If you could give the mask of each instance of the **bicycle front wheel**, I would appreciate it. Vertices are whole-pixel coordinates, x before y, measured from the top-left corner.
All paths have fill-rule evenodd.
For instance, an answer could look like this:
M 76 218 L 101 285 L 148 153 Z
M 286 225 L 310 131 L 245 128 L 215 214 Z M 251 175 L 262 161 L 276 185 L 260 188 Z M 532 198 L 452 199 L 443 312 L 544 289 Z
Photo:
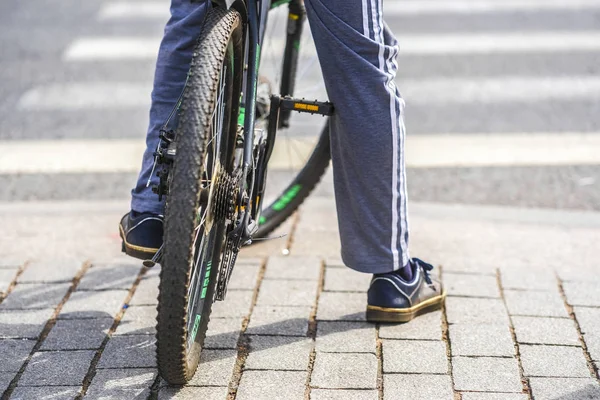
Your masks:
M 194 374 L 198 365 L 213 301 L 218 272 L 227 226 L 232 220 L 227 216 L 228 208 L 223 206 L 232 198 L 236 137 L 243 62 L 243 35 L 241 18 L 237 11 L 214 8 L 208 14 L 195 50 L 180 109 L 180 117 L 175 136 L 175 157 L 169 176 L 169 188 L 165 215 L 164 248 L 159 289 L 157 324 L 157 354 L 158 368 L 162 377 L 171 384 L 185 384 Z

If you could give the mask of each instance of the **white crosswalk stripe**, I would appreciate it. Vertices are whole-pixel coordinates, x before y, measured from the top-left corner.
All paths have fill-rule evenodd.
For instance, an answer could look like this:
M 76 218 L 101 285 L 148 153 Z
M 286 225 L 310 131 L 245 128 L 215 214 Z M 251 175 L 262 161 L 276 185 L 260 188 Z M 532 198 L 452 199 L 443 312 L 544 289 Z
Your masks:
M 473 35 L 469 34 L 416 35 L 401 35 L 400 55 L 410 55 L 433 54 L 437 55 L 452 54 L 478 54 L 503 53 L 552 52 L 567 51 L 571 52 L 600 50 L 600 32 L 512 32 L 508 33 L 490 33 Z
M 510 12 L 536 12 L 548 10 L 560 10 L 564 11 L 573 10 L 578 10 L 583 8 L 590 9 L 596 9 L 600 8 L 600 1 L 595 0 L 501 0 L 400 0 L 402 1 L 388 2 L 384 7 L 384 13 L 389 16 L 394 15 L 407 15 L 438 14 L 470 14 L 487 13 Z
M 18 108 L 32 110 L 72 110 L 95 109 L 116 109 L 136 107 L 148 107 L 150 103 L 150 93 L 151 87 L 148 83 L 138 84 L 126 82 L 88 82 L 84 83 L 54 84 L 34 88 L 24 94 L 18 104 Z
M 400 40 L 400 56 L 425 55 L 464 55 L 473 54 L 546 52 L 583 52 L 600 50 L 600 31 L 596 32 L 521 32 L 482 34 L 475 36 L 468 34 L 412 35 L 401 35 Z M 76 40 L 66 50 L 63 57 L 66 61 L 144 59 L 151 60 L 156 58 L 161 38 L 111 37 L 91 37 Z M 276 49 L 283 48 L 284 39 L 282 38 L 271 48 Z M 304 54 L 317 55 L 312 46 L 304 50 Z M 280 55 L 266 53 L 263 57 L 275 57 Z
M 552 100 L 571 100 L 575 99 L 592 100 L 600 100 L 600 77 L 586 76 L 576 77 L 509 77 L 478 79 L 442 79 L 401 81 L 400 85 L 403 95 L 410 104 L 451 104 L 472 103 L 485 104 L 515 102 L 534 102 Z M 31 110 L 63 110 L 140 108 L 149 106 L 151 87 L 146 83 L 114 82 L 88 82 L 86 83 L 54 84 L 35 88 L 25 93 L 18 103 L 19 108 Z
M 104 4 L 98 14 L 98 19 L 102 20 L 121 19 L 132 19 L 136 20 L 143 19 L 149 19 L 166 20 L 169 16 L 169 3 L 162 1 L 163 2 L 151 1 L 137 1 L 135 2 L 116 2 Z
M 578 164 L 583 165 L 600 165 L 600 133 L 547 133 L 443 135 L 409 135 L 406 142 L 407 166 L 413 168 L 477 167 L 506 166 L 550 166 Z M 47 174 L 72 173 L 103 173 L 136 172 L 145 146 L 143 140 L 75 140 L 26 142 L 22 141 L 0 142 L 5 156 L 0 159 L 0 174 L 42 173 Z M 277 142 L 270 164 L 271 169 L 282 170 L 301 167 L 314 144 L 314 138 L 294 138 L 280 137 Z M 289 148 L 295 148 L 291 154 Z
M 81 60 L 99 60 L 103 59 L 110 60 L 135 59 L 156 59 L 160 43 L 160 38 L 144 38 L 119 37 L 115 38 L 82 38 L 75 41 L 71 44 L 65 52 L 63 57 L 66 61 Z

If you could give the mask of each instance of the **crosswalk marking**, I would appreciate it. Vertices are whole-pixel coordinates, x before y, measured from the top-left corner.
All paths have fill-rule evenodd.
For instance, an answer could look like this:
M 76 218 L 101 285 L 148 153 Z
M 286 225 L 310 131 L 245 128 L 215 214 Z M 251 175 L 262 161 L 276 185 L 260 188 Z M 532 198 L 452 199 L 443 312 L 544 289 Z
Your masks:
M 596 9 L 600 8 L 600 1 L 596 0 L 481 0 L 400 0 L 402 1 L 389 2 L 384 5 L 384 16 L 399 15 L 413 15 L 438 13 L 451 14 L 471 14 L 482 13 L 513 12 L 537 12 L 545 10 L 577 10 L 585 8 L 590 9 Z
M 567 133 L 476 134 L 450 135 L 408 135 L 406 143 L 407 166 L 414 168 L 518 166 L 593 165 L 600 165 L 600 132 L 584 133 Z M 5 141 L 0 143 L 3 153 L 0 159 L 0 174 L 29 174 L 42 173 L 47 174 L 70 173 L 134 173 L 139 170 L 141 157 L 145 147 L 144 141 L 140 139 L 112 139 L 108 140 Z M 270 165 L 272 170 L 296 169 L 302 166 L 314 144 L 315 138 L 288 138 L 282 135 L 277 141 Z
M 540 53 L 565 51 L 569 52 L 592 51 L 600 50 L 600 31 L 580 32 L 560 31 L 542 32 L 515 32 L 506 33 L 456 34 L 428 35 L 397 35 L 400 42 L 400 56 L 407 55 L 484 54 L 497 53 L 527 53 L 531 52 Z
M 109 109 L 149 107 L 151 87 L 150 83 L 146 84 L 138 84 L 126 82 L 113 83 L 107 82 L 89 82 L 85 83 L 52 84 L 34 88 L 26 92 L 18 102 L 19 109 L 40 110 L 71 110 L 94 109 Z
M 116 2 L 104 4 L 98 14 L 98 19 L 102 20 L 121 19 L 155 19 L 166 20 L 169 16 L 169 3 L 162 1 L 163 2 L 151 1 L 139 1 L 134 2 Z
M 110 37 L 99 38 L 83 38 L 75 40 L 67 49 L 64 54 L 63 58 L 68 61 L 79 60 L 109 60 L 132 59 L 156 59 L 161 38 Z
M 525 102 L 534 102 L 554 100 L 564 101 L 578 99 L 600 101 L 600 77 L 590 76 L 573 76 L 571 77 L 513 77 L 466 79 L 441 79 L 400 81 L 400 88 L 408 104 L 447 104 Z M 149 107 L 151 83 L 109 82 L 89 82 L 87 83 L 53 84 L 34 88 L 24 94 L 18 103 L 19 109 L 38 110 L 124 109 Z
M 423 55 L 456 55 L 506 53 L 526 53 L 575 52 L 596 51 L 600 50 L 600 30 L 590 32 L 526 32 L 490 33 L 474 35 L 466 34 L 420 35 L 398 35 L 400 42 L 400 56 Z M 114 60 L 143 59 L 152 60 L 156 58 L 161 37 L 85 37 L 75 40 L 66 50 L 62 58 L 69 61 Z M 269 47 L 276 50 L 279 54 L 264 54 L 269 57 L 282 56 L 279 52 L 284 46 L 284 38 L 279 39 L 273 38 Z M 314 56 L 316 53 L 313 46 L 309 46 L 303 50 L 303 56 Z
M 76 40 L 70 44 L 63 54 L 63 60 L 68 61 L 123 60 L 152 60 L 156 59 L 161 39 L 160 37 L 85 37 Z M 281 63 L 283 51 L 285 44 L 285 37 L 269 37 L 267 45 L 263 48 L 262 55 L 262 59 L 268 58 L 277 61 L 278 66 Z M 308 45 L 304 46 L 301 53 L 301 57 L 316 57 L 316 51 L 313 44 L 309 42 Z
M 575 77 L 513 77 L 462 79 L 437 79 L 401 82 L 399 86 L 408 104 L 421 104 L 425 105 L 438 104 L 450 104 L 473 103 L 482 104 L 516 102 L 536 102 L 554 100 L 560 100 L 564 101 L 577 99 L 600 100 L 600 77 L 592 76 L 579 76 Z
M 560 10 L 571 11 L 583 9 L 600 9 L 600 0 L 475 0 L 401 0 L 403 1 L 387 2 L 384 6 L 384 15 L 388 17 L 404 15 L 408 16 L 432 14 L 476 14 L 506 12 L 537 12 L 545 10 Z M 99 11 L 98 18 L 102 20 L 146 19 L 157 20 L 166 20 L 169 16 L 169 3 L 154 1 L 137 1 L 135 2 L 113 2 L 105 4 Z

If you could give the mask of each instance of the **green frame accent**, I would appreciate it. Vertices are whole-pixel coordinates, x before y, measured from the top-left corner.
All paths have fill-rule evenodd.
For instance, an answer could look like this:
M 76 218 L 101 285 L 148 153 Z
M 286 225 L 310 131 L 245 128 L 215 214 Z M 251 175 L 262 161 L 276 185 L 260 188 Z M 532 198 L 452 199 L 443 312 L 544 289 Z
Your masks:
M 196 314 L 194 325 L 191 334 L 191 341 L 194 342 L 195 340 L 200 323 L 201 318 L 201 314 Z
M 301 190 L 302 186 L 301 184 L 297 184 L 292 186 L 289 190 L 274 203 L 272 207 L 275 211 L 280 211 L 284 209 L 297 195 L 300 190 Z
M 292 0 L 276 0 L 271 3 L 271 5 L 270 9 L 272 9 L 281 6 L 281 5 L 289 3 Z

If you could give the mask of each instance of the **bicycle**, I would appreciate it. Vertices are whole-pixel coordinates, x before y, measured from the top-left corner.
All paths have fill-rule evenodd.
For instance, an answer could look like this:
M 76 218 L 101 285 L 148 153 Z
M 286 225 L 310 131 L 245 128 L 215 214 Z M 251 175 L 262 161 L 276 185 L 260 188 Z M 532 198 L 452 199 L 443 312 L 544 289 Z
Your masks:
M 195 49 L 184 91 L 176 107 L 179 118 L 175 131 L 162 130 L 160 144 L 155 155 L 157 164 L 162 165 L 159 172 L 160 182 L 153 190 L 160 196 L 166 196 L 164 244 L 147 266 L 159 261 L 162 265 L 159 288 L 157 326 L 157 360 L 160 375 L 171 384 L 184 384 L 191 379 L 197 369 L 213 302 L 225 298 L 228 282 L 240 248 L 252 242 L 254 238 L 267 236 L 293 213 L 314 188 L 329 165 L 329 130 L 326 122 L 307 162 L 272 202 L 263 207 L 267 173 L 278 129 L 291 127 L 290 116 L 292 111 L 330 116 L 333 111 L 332 103 L 293 99 L 306 11 L 301 0 L 213 0 L 213 7 L 208 13 Z M 257 95 L 257 85 L 268 86 L 268 82 L 259 82 L 259 70 L 269 12 L 284 4 L 288 4 L 285 47 L 281 72 L 280 95 Z

